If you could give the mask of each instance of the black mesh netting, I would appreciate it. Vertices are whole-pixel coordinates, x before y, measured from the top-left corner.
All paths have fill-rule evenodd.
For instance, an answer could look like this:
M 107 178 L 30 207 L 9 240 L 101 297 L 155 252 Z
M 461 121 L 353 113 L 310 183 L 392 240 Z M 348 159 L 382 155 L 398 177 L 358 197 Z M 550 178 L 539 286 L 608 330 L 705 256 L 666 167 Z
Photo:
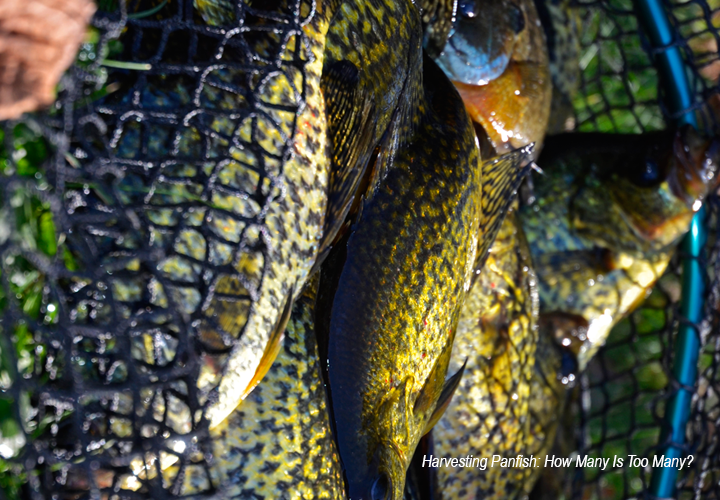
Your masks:
M 293 106 L 259 101 L 257 89 L 280 74 L 294 82 L 306 63 L 300 1 L 237 3 L 232 26 L 212 27 L 199 18 L 191 1 L 102 0 L 87 42 L 62 82 L 57 102 L 49 112 L 4 124 L 0 163 L 0 329 L 0 457 L 0 485 L 6 498 L 170 498 L 213 493 L 208 471 L 207 424 L 201 413 L 217 381 L 211 366 L 221 365 L 230 347 L 216 348 L 199 341 L 195 332 L 199 311 L 187 304 L 206 303 L 213 292 L 212 275 L 224 270 L 220 256 L 263 243 L 247 228 L 240 239 L 227 240 L 208 223 L 195 230 L 209 213 L 223 224 L 252 228 L 261 212 L 238 215 L 206 203 L 212 191 L 234 192 L 218 174 L 233 147 L 259 159 L 250 170 L 257 180 L 257 191 L 238 194 L 262 206 L 277 184 L 267 170 L 286 156 L 285 146 L 274 151 L 256 137 L 257 127 L 273 128 L 273 112 L 295 113 L 302 105 L 302 95 Z M 578 453 L 594 456 L 651 456 L 658 447 L 664 404 L 675 386 L 671 377 L 673 336 L 678 326 L 679 263 L 677 259 L 641 309 L 619 325 L 582 378 L 574 416 L 576 424 L 565 433 Z M 631 0 L 577 2 L 572 9 L 582 27 L 578 59 L 581 81 L 573 103 L 578 131 L 639 132 L 664 128 L 672 117 L 664 106 L 649 44 L 640 33 Z M 698 328 L 703 336 L 703 353 L 688 432 L 688 448 L 697 456 L 691 468 L 680 473 L 681 498 L 720 498 L 719 402 L 720 384 L 720 254 L 720 203 L 713 197 L 708 201 L 710 236 L 707 260 L 709 299 L 706 320 Z M 668 3 L 695 91 L 700 126 L 716 132 L 715 112 L 720 108 L 717 85 L 720 9 L 699 0 Z M 576 498 L 631 498 L 645 495 L 651 471 L 627 467 L 610 471 L 568 470 L 560 495 Z M 197 256 L 179 244 L 182 231 L 199 231 L 216 251 Z M 187 274 L 166 272 L 157 266 L 178 254 L 195 259 Z M 279 137 L 292 136 L 292 130 L 278 130 Z
M 205 305 L 215 292 L 214 276 L 236 272 L 228 264 L 239 251 L 249 252 L 264 243 L 255 225 L 282 172 L 270 173 L 290 152 L 272 139 L 294 134 L 276 124 L 273 113 L 295 114 L 302 105 L 303 71 L 310 58 L 302 28 L 314 5 L 297 2 L 256 2 L 261 7 L 231 1 L 230 26 L 213 26 L 199 17 L 192 1 L 102 0 L 77 61 L 62 80 L 57 102 L 48 113 L 4 124 L 0 164 L 1 366 L 0 431 L 0 484 L 7 498 L 166 498 L 213 493 L 208 471 L 207 423 L 202 413 L 217 384 L 218 372 L 232 346 L 232 341 L 202 342 L 196 331 Z M 294 104 L 261 101 L 259 87 L 284 76 L 300 88 Z M 244 162 L 257 187 L 254 192 L 238 192 L 222 173 L 234 153 L 236 162 Z M 252 209 L 240 214 L 213 202 L 213 193 L 242 197 Z M 242 304 L 248 297 L 229 293 L 219 299 Z M 186 248 L 191 238 L 204 239 L 206 243 Z

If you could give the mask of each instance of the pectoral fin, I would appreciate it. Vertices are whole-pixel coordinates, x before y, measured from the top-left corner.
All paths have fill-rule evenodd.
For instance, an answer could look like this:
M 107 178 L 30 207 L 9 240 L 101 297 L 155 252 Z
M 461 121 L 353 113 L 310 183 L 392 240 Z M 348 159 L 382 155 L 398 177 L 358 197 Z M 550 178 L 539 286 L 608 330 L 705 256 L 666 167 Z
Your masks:
M 326 103 L 329 135 L 333 149 L 332 153 L 331 174 L 327 213 L 320 250 L 321 254 L 328 248 L 343 225 L 365 173 L 374 148 L 373 140 L 375 125 L 375 115 L 372 95 L 361 89 L 358 69 L 350 61 L 339 61 L 324 68 L 321 82 L 321 86 Z
M 423 435 L 427 434 L 437 423 L 443 415 L 449 405 L 456 390 L 462 378 L 467 361 L 467 358 L 461 368 L 449 379 L 445 383 L 441 392 L 434 411 L 427 423 L 423 431 Z
M 533 143 L 525 147 L 485 161 L 482 168 L 482 214 L 481 237 L 478 250 L 476 268 L 481 268 L 485 261 L 499 229 L 522 181 L 529 171 L 532 158 Z
M 452 352 L 452 345 L 450 343 L 440 355 L 434 365 L 414 403 L 413 412 L 416 419 L 424 420 L 434 409 L 443 392 L 445 384 L 445 380 Z

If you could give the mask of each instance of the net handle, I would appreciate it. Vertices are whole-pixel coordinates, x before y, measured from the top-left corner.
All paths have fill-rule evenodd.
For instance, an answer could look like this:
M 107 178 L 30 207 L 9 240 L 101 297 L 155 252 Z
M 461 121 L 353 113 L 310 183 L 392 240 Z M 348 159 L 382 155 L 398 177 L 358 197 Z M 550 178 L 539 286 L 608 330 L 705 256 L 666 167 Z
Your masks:
M 680 306 L 680 315 L 686 321 L 681 321 L 676 339 L 673 375 L 678 383 L 678 388 L 668 401 L 665 414 L 666 428 L 661 434 L 660 451 L 667 458 L 679 458 L 684 451 L 686 425 L 689 418 L 694 387 L 697 379 L 697 365 L 700 347 L 700 336 L 696 326 L 702 318 L 705 287 L 702 266 L 699 259 L 707 238 L 707 232 L 704 226 L 705 208 L 701 207 L 692 219 L 690 229 L 682 243 L 682 286 Z M 675 40 L 673 28 L 661 0 L 634 0 L 640 23 L 648 37 L 655 53 L 655 63 L 658 70 L 662 87 L 665 92 L 667 106 L 677 125 L 690 124 L 697 129 L 697 122 L 693 108 L 693 94 L 687 77 L 685 65 Z M 675 496 L 678 471 L 675 467 L 658 467 L 653 469 L 649 493 L 656 498 L 671 498 Z

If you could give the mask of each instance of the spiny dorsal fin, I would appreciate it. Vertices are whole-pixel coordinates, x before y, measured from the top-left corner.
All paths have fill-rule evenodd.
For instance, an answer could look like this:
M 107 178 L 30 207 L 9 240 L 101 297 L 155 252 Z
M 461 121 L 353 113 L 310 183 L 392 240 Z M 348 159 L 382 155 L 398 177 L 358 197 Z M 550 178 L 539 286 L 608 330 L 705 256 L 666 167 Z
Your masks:
M 428 433 L 437 423 L 441 418 L 449 405 L 456 390 L 462 378 L 467 361 L 466 359 L 461 368 L 452 376 L 445 383 L 442 390 L 434 411 L 427 423 L 423 431 L 423 435 Z
M 482 168 L 482 208 L 483 218 L 481 228 L 481 237 L 477 256 L 476 269 L 481 268 L 493 243 L 507 212 L 522 181 L 529 171 L 533 153 L 534 143 L 524 147 L 485 161 Z
M 358 70 L 350 61 L 338 61 L 323 69 L 321 85 L 327 108 L 328 130 L 332 145 L 331 174 L 327 213 L 320 250 L 320 254 L 326 251 L 342 226 L 353 203 L 354 198 L 365 173 L 374 148 L 372 143 L 375 126 L 373 96 L 361 90 Z

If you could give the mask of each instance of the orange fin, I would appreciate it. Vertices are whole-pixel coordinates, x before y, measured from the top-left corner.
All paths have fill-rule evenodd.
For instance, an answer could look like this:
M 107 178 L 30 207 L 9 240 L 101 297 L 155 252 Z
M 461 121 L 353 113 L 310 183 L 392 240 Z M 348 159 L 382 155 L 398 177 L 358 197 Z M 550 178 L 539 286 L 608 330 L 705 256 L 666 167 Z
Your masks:
M 294 287 L 292 287 L 288 295 L 281 315 L 278 322 L 270 336 L 257 369 L 253 377 L 241 396 L 241 400 L 244 400 L 261 381 L 267 373 L 275 360 L 281 348 L 286 327 L 291 316 L 292 307 L 293 303 Z

